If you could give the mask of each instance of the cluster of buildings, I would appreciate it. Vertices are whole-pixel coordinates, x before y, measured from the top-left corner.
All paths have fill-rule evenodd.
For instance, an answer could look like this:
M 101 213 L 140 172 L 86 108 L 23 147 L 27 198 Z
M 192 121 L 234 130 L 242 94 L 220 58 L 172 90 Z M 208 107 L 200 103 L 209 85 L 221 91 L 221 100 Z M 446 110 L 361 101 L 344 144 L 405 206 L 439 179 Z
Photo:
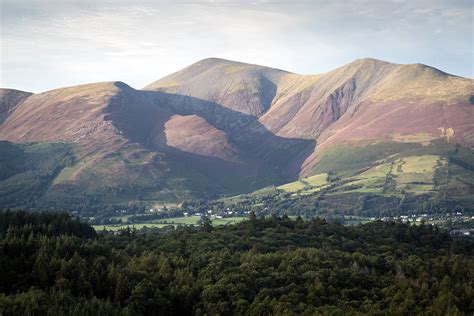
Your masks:
M 392 221 L 413 222 L 420 222 L 439 221 L 454 220 L 461 221 L 465 221 L 474 220 L 474 216 L 469 215 L 465 215 L 461 212 L 451 212 L 453 213 L 437 214 L 429 214 L 425 213 L 421 214 L 403 215 L 396 216 L 390 217 L 382 217 L 381 220 L 386 221 Z M 371 220 L 377 220 L 374 216 Z

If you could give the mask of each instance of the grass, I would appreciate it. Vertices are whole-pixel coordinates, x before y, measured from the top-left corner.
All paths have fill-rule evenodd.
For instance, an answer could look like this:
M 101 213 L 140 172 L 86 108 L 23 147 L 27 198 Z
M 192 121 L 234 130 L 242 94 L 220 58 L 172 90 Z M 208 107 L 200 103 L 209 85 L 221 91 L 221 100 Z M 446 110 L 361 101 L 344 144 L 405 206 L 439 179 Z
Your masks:
M 310 195 L 318 192 L 322 189 L 328 186 L 322 186 L 320 187 L 319 187 L 311 189 L 307 189 L 299 193 L 299 195 Z
M 373 167 L 359 174 L 348 178 L 340 188 L 342 190 L 347 190 L 351 192 L 370 193 L 375 193 L 379 194 L 386 193 L 391 193 L 395 194 L 403 192 L 408 192 L 416 194 L 428 194 L 434 191 L 435 179 L 435 173 L 438 168 L 446 168 L 447 164 L 446 159 L 435 155 L 421 155 L 417 156 L 410 156 L 401 158 L 397 158 L 391 162 L 389 161 L 374 165 Z M 394 180 L 394 186 L 390 187 L 387 181 Z
M 277 187 L 277 189 L 282 190 L 289 193 L 294 193 L 306 195 L 318 191 L 323 187 L 328 184 L 328 173 L 322 173 L 302 179 L 297 181 L 282 185 Z
M 53 184 L 58 184 L 66 181 L 70 179 L 77 170 L 77 167 L 67 167 L 63 169 L 54 180 Z
M 132 214 L 128 215 L 122 215 L 109 217 L 112 219 L 126 221 L 128 220 L 128 218 L 133 216 L 135 215 Z
M 297 191 L 305 189 L 307 186 L 304 182 L 300 181 L 297 181 L 293 182 L 283 185 L 277 187 L 278 189 L 291 193 L 297 192 Z
M 392 172 L 395 177 L 396 185 L 396 189 L 399 191 L 405 191 L 417 194 L 422 194 L 434 191 L 434 186 L 435 182 L 434 178 L 436 169 L 448 166 L 442 157 L 434 155 L 423 155 L 419 156 L 405 157 L 394 162 L 394 166 Z
M 438 161 L 440 158 L 439 156 L 431 155 L 424 155 L 422 156 L 417 156 L 407 157 L 403 159 L 404 164 L 402 165 L 402 169 L 404 173 L 427 173 L 432 175 L 436 166 Z
M 302 179 L 301 181 L 305 183 L 310 186 L 322 186 L 327 184 L 328 182 L 328 174 L 326 173 L 321 173 L 323 174 L 319 174 Z
M 75 159 L 74 152 L 74 145 L 65 143 L 44 143 L 16 144 L 5 141 L 0 141 L 0 207 L 24 207 L 29 203 L 38 201 L 53 182 L 56 175 L 60 173 L 62 169 L 71 165 Z
M 240 222 L 247 219 L 247 217 L 227 217 L 229 218 L 216 219 L 212 220 L 212 224 L 216 226 L 224 225 L 233 224 Z
M 175 226 L 182 225 L 197 225 L 200 218 L 197 216 L 190 217 L 182 217 L 170 218 L 166 220 L 167 223 L 164 222 L 165 220 L 159 222 L 147 223 L 128 224 L 120 225 L 92 225 L 96 231 L 101 231 L 105 229 L 109 231 L 117 231 L 121 229 L 132 228 L 139 230 L 146 227 L 149 228 L 162 228 L 171 225 Z M 238 223 L 248 218 L 244 217 L 227 217 L 229 218 L 216 219 L 212 220 L 213 226 L 229 225 Z M 351 216 L 351 218 L 346 219 L 347 223 L 352 225 L 360 223 L 366 223 L 371 221 L 370 219 L 363 217 L 355 216 Z M 289 218 L 294 220 L 298 217 L 295 215 L 290 215 Z
M 350 190 L 351 192 L 370 193 L 383 193 L 387 177 L 390 173 L 391 169 L 391 163 L 389 162 L 378 164 L 371 168 L 355 176 L 348 178 L 349 181 L 347 183 L 343 184 L 342 189 Z
M 164 224 L 146 223 L 142 223 L 140 224 L 120 225 L 93 225 L 93 228 L 97 231 L 107 230 L 110 231 L 117 231 L 121 229 L 126 229 L 128 226 L 130 229 L 134 228 L 139 230 L 145 227 L 152 228 L 162 228 L 169 225 L 169 224 L 166 225 Z
M 152 222 L 131 224 L 113 225 L 92 225 L 96 231 L 101 231 L 105 228 L 107 230 L 113 231 L 117 231 L 121 229 L 125 229 L 128 227 L 137 229 L 141 229 L 145 227 L 150 228 L 162 228 L 171 225 L 175 226 L 182 225 L 198 225 L 200 218 L 199 216 L 191 216 L 189 217 L 181 217 L 169 218 Z M 223 225 L 234 224 L 246 219 L 246 217 L 230 217 L 226 218 L 218 219 L 213 219 L 212 222 L 213 226 L 218 226 Z
M 197 216 L 191 216 L 189 217 L 177 217 L 154 221 L 153 223 L 165 224 L 172 224 L 193 225 L 197 225 L 201 217 Z M 212 220 L 213 225 L 223 225 L 227 224 L 236 223 L 242 220 L 246 219 L 246 217 L 228 217 L 226 218 L 219 219 L 217 218 Z
M 166 225 L 173 224 L 191 225 L 195 225 L 199 222 L 200 218 L 199 216 L 192 216 L 188 217 L 179 217 L 162 219 L 153 221 L 153 223 L 155 223 L 168 224 Z
M 350 177 L 355 175 L 359 170 L 370 167 L 377 161 L 385 159 L 390 156 L 398 154 L 404 151 L 421 148 L 421 144 L 411 143 L 398 143 L 388 142 L 386 143 L 378 143 L 374 144 L 357 146 L 358 145 L 337 145 L 327 149 L 321 156 L 318 162 L 311 171 L 312 174 L 316 174 L 330 171 L 335 172 L 342 177 Z

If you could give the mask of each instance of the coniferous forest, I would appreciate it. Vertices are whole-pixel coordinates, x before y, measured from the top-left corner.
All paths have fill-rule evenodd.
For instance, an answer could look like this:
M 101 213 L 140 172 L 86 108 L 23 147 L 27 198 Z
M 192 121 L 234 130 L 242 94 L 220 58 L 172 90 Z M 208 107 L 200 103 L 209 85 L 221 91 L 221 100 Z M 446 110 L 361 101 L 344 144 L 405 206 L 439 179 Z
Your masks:
M 0 315 L 277 315 L 340 315 L 344 314 L 395 315 L 471 315 L 474 311 L 474 265 L 472 240 L 452 238 L 444 231 L 430 225 L 415 225 L 381 221 L 350 227 L 317 219 L 304 221 L 300 218 L 292 220 L 285 216 L 258 218 L 251 214 L 250 219 L 235 225 L 214 227 L 204 219 L 198 227 L 183 227 L 164 233 L 147 234 L 128 229 L 115 234 L 97 232 L 89 225 L 65 213 L 32 213 L 21 211 L 1 211 L 0 216 Z

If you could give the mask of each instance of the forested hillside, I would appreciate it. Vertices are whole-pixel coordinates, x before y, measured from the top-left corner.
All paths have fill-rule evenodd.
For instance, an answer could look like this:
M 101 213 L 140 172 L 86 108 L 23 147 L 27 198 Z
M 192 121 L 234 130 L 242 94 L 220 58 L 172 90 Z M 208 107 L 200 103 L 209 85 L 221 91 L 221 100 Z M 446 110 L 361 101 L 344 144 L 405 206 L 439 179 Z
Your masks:
M 125 230 L 116 235 L 95 233 L 91 227 L 66 214 L 14 212 L 4 210 L 0 215 L 0 315 L 192 315 L 315 315 L 365 314 L 378 315 L 473 315 L 474 277 L 473 241 L 463 239 L 452 239 L 447 233 L 429 225 L 416 226 L 394 222 L 376 222 L 354 227 L 331 224 L 319 219 L 305 220 L 282 217 L 257 218 L 251 214 L 250 219 L 232 226 L 212 227 L 208 221 L 203 221 L 199 227 L 184 227 L 168 233 L 154 235 Z

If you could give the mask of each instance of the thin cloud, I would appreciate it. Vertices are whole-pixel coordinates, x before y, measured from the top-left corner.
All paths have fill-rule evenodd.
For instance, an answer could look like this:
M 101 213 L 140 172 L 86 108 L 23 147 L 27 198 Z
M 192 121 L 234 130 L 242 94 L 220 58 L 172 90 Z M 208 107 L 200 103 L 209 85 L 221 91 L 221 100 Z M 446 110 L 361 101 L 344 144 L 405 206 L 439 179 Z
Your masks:
M 458 75 L 472 77 L 472 4 L 468 1 L 308 1 L 286 2 L 248 1 L 211 1 L 195 3 L 110 1 L 94 2 L 68 2 L 9 1 L 1 3 L 1 43 L 0 86 L 38 92 L 63 86 L 98 81 L 122 80 L 138 88 L 203 58 L 213 56 L 266 65 L 300 73 L 322 73 L 360 57 L 372 57 L 399 63 L 421 62 Z

